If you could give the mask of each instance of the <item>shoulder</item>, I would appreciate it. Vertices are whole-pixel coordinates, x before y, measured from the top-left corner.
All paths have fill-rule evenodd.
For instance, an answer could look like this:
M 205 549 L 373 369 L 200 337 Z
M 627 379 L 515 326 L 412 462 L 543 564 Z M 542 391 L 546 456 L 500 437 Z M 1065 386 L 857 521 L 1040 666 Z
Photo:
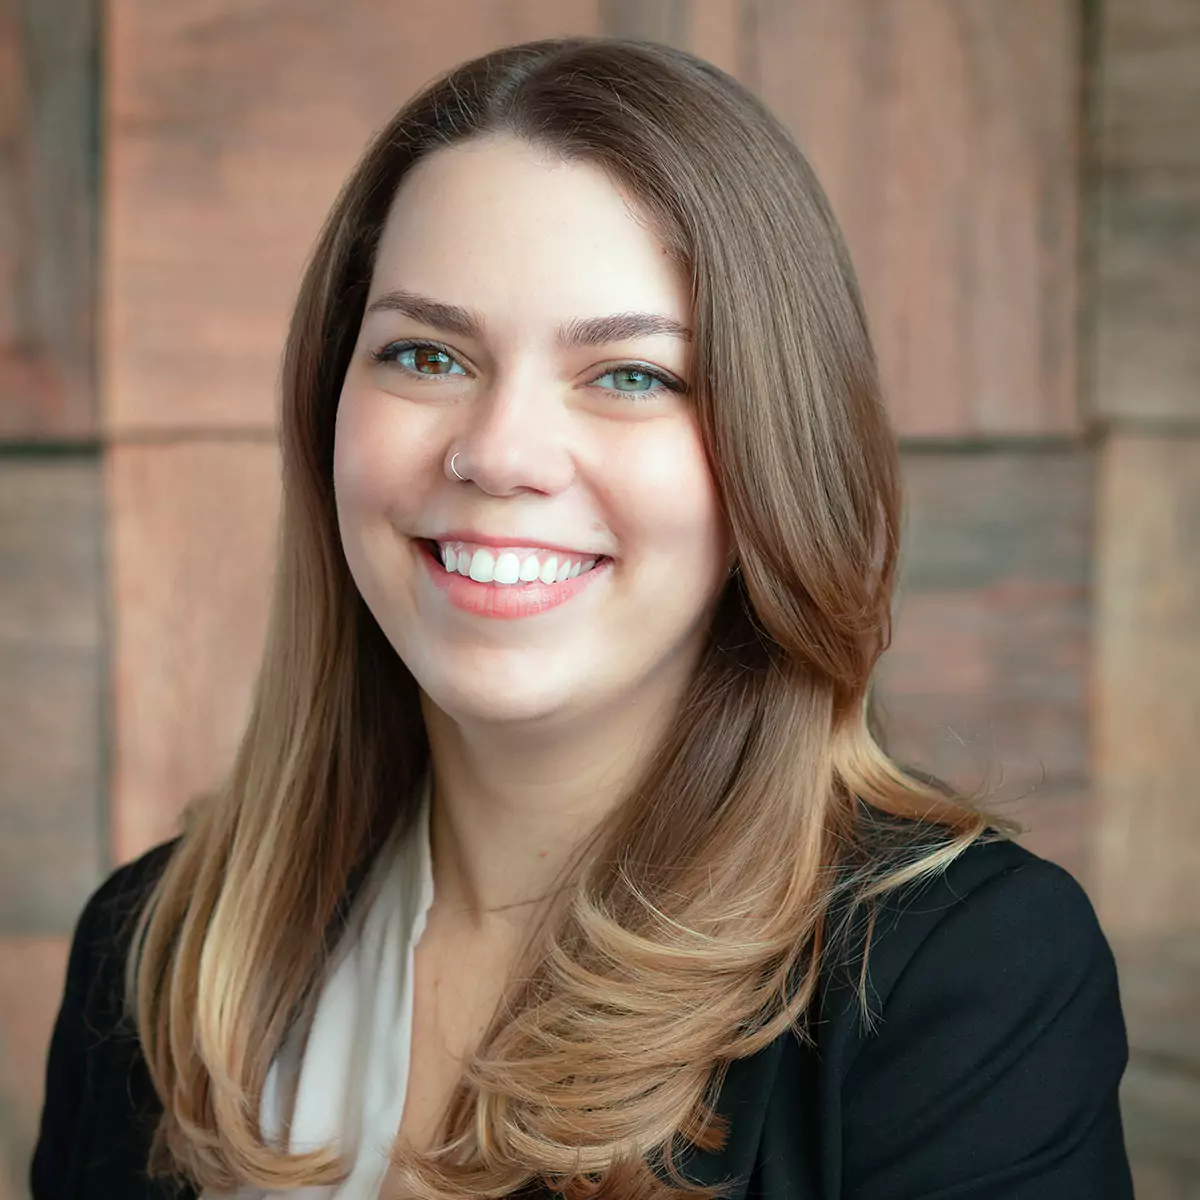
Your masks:
M 1005 838 L 974 843 L 934 879 L 899 889 L 878 902 L 865 975 L 872 1020 L 863 1020 L 859 999 L 862 956 L 850 956 L 830 970 L 818 1034 L 825 1085 L 835 1095 L 845 1147 L 844 1176 L 866 1195 L 932 1191 L 968 1180 L 1005 1180 L 1010 1189 L 977 1194 L 1128 1196 L 1117 1095 L 1128 1054 L 1115 962 L 1088 895 L 1068 871 Z M 1019 1180 L 1037 1180 L 1043 1190 L 1020 1191 Z
M 142 906 L 175 850 L 178 840 L 161 844 L 112 872 L 91 895 L 78 918 L 71 943 L 63 994 L 47 1054 L 41 1118 L 29 1176 L 32 1196 L 43 1197 L 119 1194 L 94 1182 L 105 1171 L 121 1177 L 121 1155 L 131 1153 L 138 1159 L 149 1144 L 143 1122 L 152 1121 L 157 1101 L 140 1053 L 136 1032 L 126 1018 L 124 977 L 132 935 Z
M 79 928 L 94 935 L 118 936 L 130 916 L 135 916 L 164 871 L 180 841 L 176 838 L 154 846 L 137 858 L 114 869 L 91 894 L 83 909 L 79 922 Z
M 114 869 L 90 895 L 78 919 L 73 936 L 66 985 L 67 993 L 82 1001 L 85 995 L 107 1005 L 114 1003 L 120 989 L 125 961 L 138 915 L 181 840 L 176 838 L 152 848 L 137 858 Z
M 1008 990 L 1026 993 L 1040 985 L 1050 991 L 1067 989 L 1096 973 L 1115 984 L 1115 963 L 1086 891 L 1068 871 L 1007 838 L 991 834 L 992 840 L 975 841 L 944 870 L 933 877 L 893 890 L 877 902 L 869 932 L 864 914 L 860 914 L 844 951 L 827 967 L 827 1009 L 847 1020 L 858 1001 L 864 947 L 868 947 L 865 979 L 872 1018 L 894 1017 L 896 1000 L 926 990 L 939 992 L 952 980 L 975 976 Z
M 1041 976 L 1068 977 L 1100 965 L 1112 966 L 1111 954 L 1092 905 L 1082 886 L 1068 871 L 1006 838 L 973 843 L 942 873 L 926 883 L 898 891 L 881 907 L 878 984 L 889 995 L 906 972 L 921 962 L 957 969 L 959 952 L 970 950 L 967 961 L 983 972 L 1020 973 L 1027 979 Z
M 937 875 L 891 891 L 877 903 L 875 925 L 871 942 L 872 978 L 882 997 L 930 938 L 940 940 L 961 930 L 981 947 L 1016 936 L 1028 953 L 1056 942 L 1096 949 L 1103 940 L 1093 907 L 1083 888 L 1067 870 L 1006 838 L 992 834 L 993 839 L 974 842 Z

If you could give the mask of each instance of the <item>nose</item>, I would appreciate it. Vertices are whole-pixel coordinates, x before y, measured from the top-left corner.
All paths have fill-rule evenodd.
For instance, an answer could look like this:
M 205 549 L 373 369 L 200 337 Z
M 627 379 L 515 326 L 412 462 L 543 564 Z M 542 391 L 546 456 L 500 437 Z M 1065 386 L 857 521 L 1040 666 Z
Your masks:
M 558 392 L 560 385 L 514 373 L 508 379 L 498 378 L 487 387 L 476 392 L 464 409 L 466 416 L 445 458 L 456 451 L 460 453 L 458 469 L 475 485 L 492 496 L 503 497 L 529 491 L 550 495 L 565 491 L 574 476 L 574 465 L 568 442 L 566 417 Z

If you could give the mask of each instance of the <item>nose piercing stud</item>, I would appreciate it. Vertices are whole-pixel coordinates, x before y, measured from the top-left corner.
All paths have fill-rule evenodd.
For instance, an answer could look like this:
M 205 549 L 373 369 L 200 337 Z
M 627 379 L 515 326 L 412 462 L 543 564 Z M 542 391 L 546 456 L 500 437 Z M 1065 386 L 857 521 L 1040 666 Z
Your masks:
M 459 455 L 457 451 L 452 457 L 450 465 L 452 472 L 461 480 L 465 481 L 465 477 L 460 475 L 455 466 L 455 461 Z

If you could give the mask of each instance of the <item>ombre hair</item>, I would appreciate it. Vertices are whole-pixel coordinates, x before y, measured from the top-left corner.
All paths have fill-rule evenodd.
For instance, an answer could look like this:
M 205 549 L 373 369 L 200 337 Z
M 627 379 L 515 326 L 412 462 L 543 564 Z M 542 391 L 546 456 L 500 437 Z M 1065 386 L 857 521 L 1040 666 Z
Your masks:
M 191 807 L 185 832 L 141 911 L 128 968 L 129 1003 L 162 1108 L 149 1169 L 223 1192 L 248 1184 L 280 1189 L 337 1182 L 347 1170 L 335 1147 L 294 1155 L 264 1137 L 258 1114 L 268 1068 L 288 1031 L 310 1014 L 357 888 L 389 833 L 413 827 L 429 753 L 415 682 L 357 592 L 340 546 L 333 487 L 334 412 L 362 317 L 381 231 L 404 175 L 426 155 L 463 140 L 501 133 L 601 169 L 636 204 L 691 282 L 694 332 L 691 400 L 738 555 L 688 691 L 643 776 L 573 858 L 448 1109 L 441 1142 L 428 1154 L 394 1150 L 405 1193 L 430 1200 L 506 1195 L 537 1179 L 565 1196 L 713 1197 L 678 1174 L 674 1156 L 688 1145 L 717 1150 L 728 1128 L 713 1106 L 728 1065 L 792 1030 L 805 1040 L 820 977 L 865 917 L 868 940 L 879 898 L 941 872 L 974 841 L 1009 836 L 1018 827 L 888 758 L 867 720 L 873 667 L 888 644 L 900 520 L 898 461 L 852 265 L 819 183 L 785 129 L 746 88 L 709 64 L 673 48 L 632 40 L 570 38 L 507 47 L 460 66 L 422 91 L 373 139 L 331 210 L 303 278 L 284 353 L 281 421 L 283 502 L 269 630 L 246 729 L 223 785 Z M 865 949 L 856 971 L 868 1026 Z

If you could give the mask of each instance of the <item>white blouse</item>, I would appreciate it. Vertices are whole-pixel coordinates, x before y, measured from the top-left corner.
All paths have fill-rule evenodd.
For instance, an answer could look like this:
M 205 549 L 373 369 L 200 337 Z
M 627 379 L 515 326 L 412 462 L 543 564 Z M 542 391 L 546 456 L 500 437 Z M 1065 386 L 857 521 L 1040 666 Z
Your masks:
M 264 1135 L 269 1141 L 280 1137 L 289 1103 L 293 1113 L 289 1148 L 295 1153 L 335 1144 L 353 1165 L 343 1183 L 276 1192 L 248 1186 L 233 1194 L 236 1200 L 255 1200 L 284 1195 L 302 1200 L 377 1200 L 389 1167 L 389 1153 L 400 1124 L 408 1081 L 413 1019 L 413 966 L 415 950 L 434 896 L 429 830 L 431 791 L 429 776 L 424 782 L 419 816 L 406 837 L 397 833 L 385 844 L 360 893 L 322 988 L 309 1030 L 294 1031 L 284 1042 L 266 1077 L 261 1113 Z M 219 1194 L 207 1189 L 200 1200 L 218 1200 Z

